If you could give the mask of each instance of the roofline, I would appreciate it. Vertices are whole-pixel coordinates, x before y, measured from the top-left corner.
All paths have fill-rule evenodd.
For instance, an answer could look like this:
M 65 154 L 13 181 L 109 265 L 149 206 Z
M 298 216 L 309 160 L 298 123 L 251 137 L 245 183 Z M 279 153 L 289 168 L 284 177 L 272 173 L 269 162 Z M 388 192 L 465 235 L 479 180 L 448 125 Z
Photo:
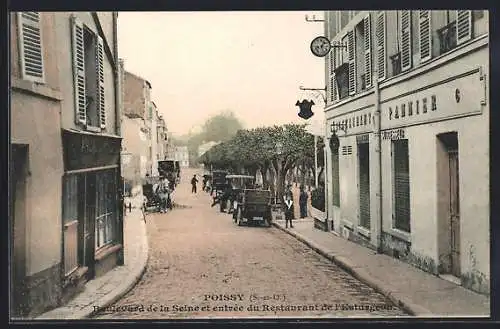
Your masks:
M 150 89 L 152 89 L 152 86 L 150 82 L 144 78 L 138 75 L 127 70 L 123 70 L 125 71 L 125 74 L 129 74 L 143 81 L 147 84 Z

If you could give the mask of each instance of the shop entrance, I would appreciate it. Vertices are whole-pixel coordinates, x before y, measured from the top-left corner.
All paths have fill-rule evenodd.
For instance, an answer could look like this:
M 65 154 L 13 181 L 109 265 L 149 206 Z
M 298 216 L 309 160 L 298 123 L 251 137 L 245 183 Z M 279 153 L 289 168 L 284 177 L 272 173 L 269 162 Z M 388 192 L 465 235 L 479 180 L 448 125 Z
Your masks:
M 460 233 L 461 231 L 460 224 L 460 205 L 459 198 L 460 194 L 459 187 L 459 162 L 458 137 L 456 132 L 451 132 L 438 135 L 438 152 L 437 156 L 438 174 L 438 204 L 439 224 L 438 239 L 439 243 L 441 272 L 444 274 L 450 274 L 459 279 L 461 275 L 460 257 L 461 245 Z
M 12 144 L 10 167 L 10 198 L 9 202 L 11 225 L 11 252 L 10 256 L 11 284 L 11 309 L 13 316 L 23 316 L 26 309 L 23 303 L 23 297 L 25 294 L 25 287 L 24 280 L 26 276 L 26 216 L 28 161 L 28 145 Z
M 370 197 L 369 156 L 369 143 L 365 142 L 366 143 L 358 143 L 358 170 L 359 192 L 359 223 L 363 228 L 370 229 Z

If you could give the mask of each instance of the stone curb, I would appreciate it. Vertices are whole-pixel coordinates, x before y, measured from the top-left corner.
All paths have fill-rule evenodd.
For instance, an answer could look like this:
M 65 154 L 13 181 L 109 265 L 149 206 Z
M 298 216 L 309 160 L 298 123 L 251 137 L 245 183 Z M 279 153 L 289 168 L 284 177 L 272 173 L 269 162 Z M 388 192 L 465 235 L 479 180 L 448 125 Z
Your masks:
M 149 248 L 147 236 L 147 232 L 146 223 L 140 218 L 139 218 L 143 233 L 142 238 L 142 251 L 139 257 L 138 265 L 133 268 L 128 275 L 118 287 L 100 299 L 95 302 L 100 308 L 104 308 L 112 304 L 117 301 L 130 291 L 138 282 L 142 277 L 145 272 L 149 257 Z M 93 308 L 91 310 L 87 310 L 78 318 L 91 318 L 96 312 Z
M 300 234 L 287 229 L 274 222 L 272 224 L 279 229 L 289 234 L 308 246 L 315 251 L 337 265 L 360 281 L 371 287 L 386 297 L 396 305 L 411 315 L 422 317 L 428 317 L 433 316 L 433 313 L 420 305 L 416 304 L 407 297 L 402 295 L 399 293 L 391 290 L 387 284 L 371 276 L 362 268 L 356 268 L 347 258 L 329 253 L 325 251 L 318 245 L 312 241 L 309 240 Z

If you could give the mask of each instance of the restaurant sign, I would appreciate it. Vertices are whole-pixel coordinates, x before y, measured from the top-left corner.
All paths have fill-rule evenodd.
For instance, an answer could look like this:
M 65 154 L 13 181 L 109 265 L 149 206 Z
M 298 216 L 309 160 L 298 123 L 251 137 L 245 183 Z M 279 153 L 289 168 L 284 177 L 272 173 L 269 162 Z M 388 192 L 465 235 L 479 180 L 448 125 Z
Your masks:
M 382 129 L 395 128 L 402 125 L 410 125 L 438 121 L 452 117 L 456 117 L 481 113 L 482 109 L 482 99 L 483 89 L 480 70 L 476 69 L 421 88 L 413 88 L 416 86 L 409 86 L 401 85 L 400 90 L 410 90 L 398 96 L 392 97 L 387 100 L 381 102 L 382 112 Z

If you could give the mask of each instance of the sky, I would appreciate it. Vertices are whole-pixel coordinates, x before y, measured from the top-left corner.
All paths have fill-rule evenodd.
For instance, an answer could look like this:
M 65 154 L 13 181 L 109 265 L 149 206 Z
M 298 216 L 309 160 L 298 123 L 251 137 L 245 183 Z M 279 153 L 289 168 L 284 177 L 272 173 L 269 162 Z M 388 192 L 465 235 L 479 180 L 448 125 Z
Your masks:
M 296 102 L 305 98 L 314 100 L 316 104 L 312 109 L 315 113 L 313 120 L 324 118 L 322 99 L 318 92 L 300 91 L 299 86 L 310 88 L 324 88 L 324 58 L 315 57 L 310 50 L 310 43 L 315 36 L 323 35 L 323 22 L 306 22 L 305 15 L 322 17 L 322 13 L 293 11 L 241 12 L 228 11 L 224 12 L 120 12 L 118 19 L 118 36 L 119 56 L 124 59 L 125 69 L 149 81 L 152 86 L 152 99 L 165 119 L 169 130 L 177 136 L 198 130 L 208 118 L 223 111 L 232 110 L 246 128 L 304 121 L 297 116 L 299 109 Z

